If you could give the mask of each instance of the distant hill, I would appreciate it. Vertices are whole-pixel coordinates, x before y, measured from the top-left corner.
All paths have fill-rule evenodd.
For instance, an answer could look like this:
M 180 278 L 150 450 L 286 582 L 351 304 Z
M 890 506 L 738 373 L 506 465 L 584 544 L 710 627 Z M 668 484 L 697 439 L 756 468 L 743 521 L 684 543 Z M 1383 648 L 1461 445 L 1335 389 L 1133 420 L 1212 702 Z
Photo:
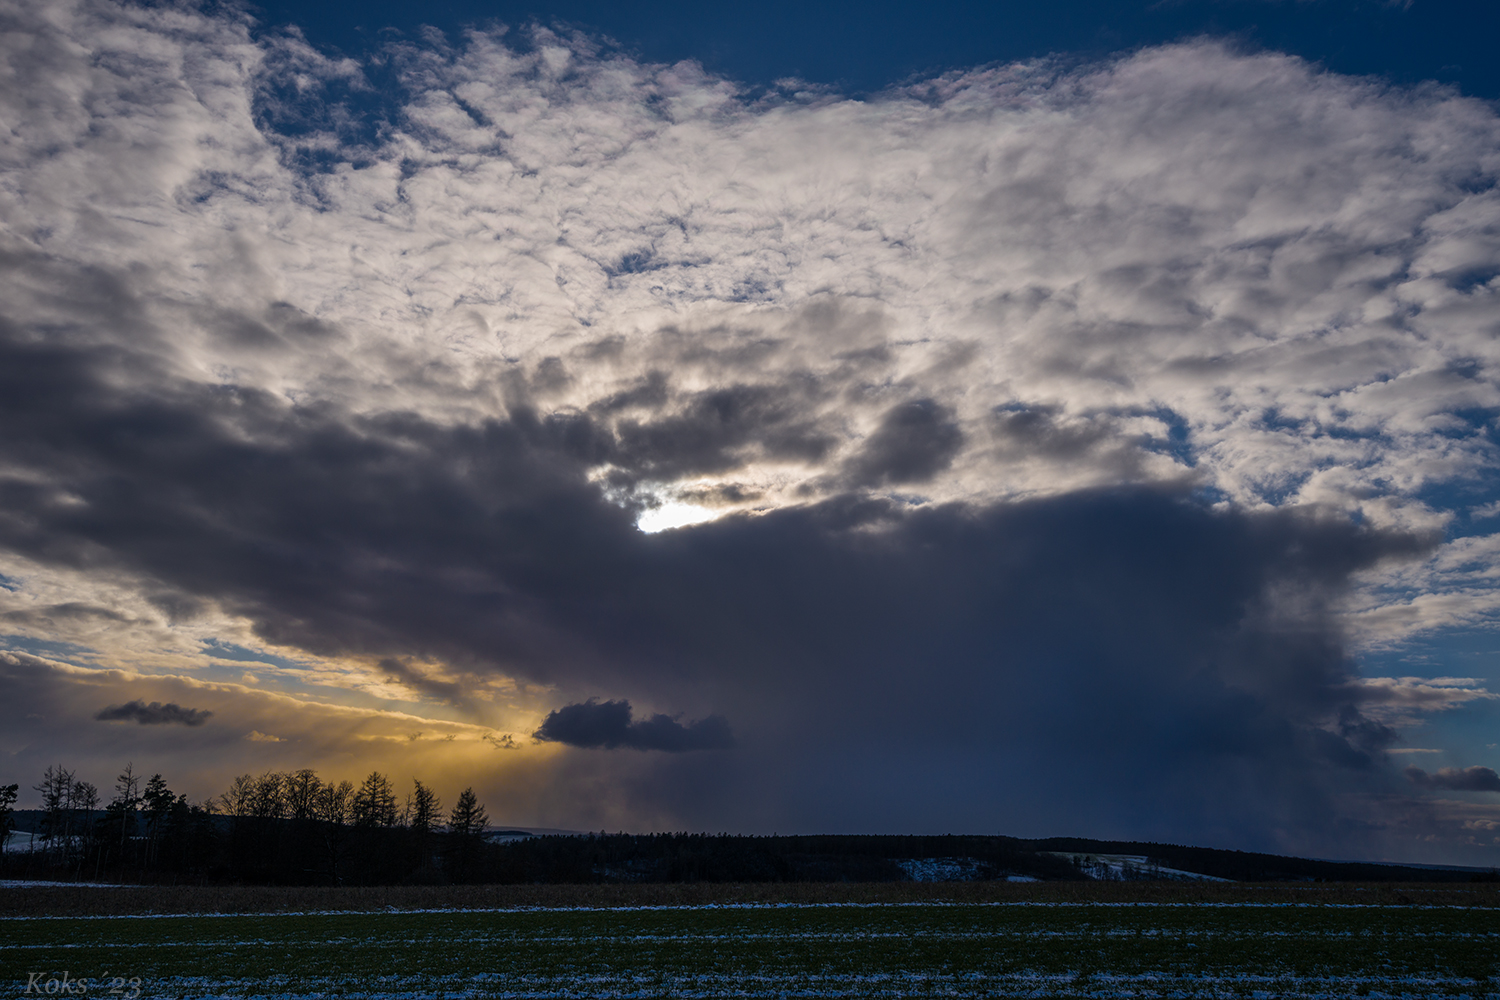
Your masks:
M 1433 882 L 1500 881 L 1494 869 L 1333 861 L 1168 844 L 1068 838 L 1024 839 L 991 835 L 904 836 L 886 835 L 751 836 L 674 833 L 645 835 L 592 833 L 493 826 L 479 839 L 466 841 L 438 831 L 422 832 L 402 827 L 331 826 L 318 820 L 238 819 L 205 815 L 178 836 L 169 830 L 157 838 L 165 848 L 155 851 L 144 827 L 100 839 L 92 815 L 71 826 L 78 835 L 67 845 L 31 837 L 42 816 L 35 810 L 16 811 L 18 833 L 0 860 L 0 874 L 31 879 L 79 877 L 92 867 L 95 878 L 190 879 L 203 883 L 380 885 L 466 883 L 489 884 L 879 882 L 1038 881 Z
M 1235 881 L 1273 882 L 1277 881 L 1456 882 L 1497 877 L 1495 869 L 1459 866 L 1408 865 L 1377 862 L 1351 862 L 1311 859 L 1238 851 L 1145 842 L 1104 841 L 1078 838 L 1050 838 L 1023 842 L 1029 850 L 1067 855 L 1133 855 L 1151 858 L 1164 867 Z
M 1462 882 L 1496 879 L 1495 870 L 1331 861 L 1175 845 L 1068 838 L 1028 840 L 999 836 L 913 836 L 843 835 L 766 837 L 688 834 L 590 834 L 570 836 L 536 836 L 504 842 L 487 860 L 497 881 L 580 882 L 729 882 L 1063 880 L 1162 880 L 1426 882 Z

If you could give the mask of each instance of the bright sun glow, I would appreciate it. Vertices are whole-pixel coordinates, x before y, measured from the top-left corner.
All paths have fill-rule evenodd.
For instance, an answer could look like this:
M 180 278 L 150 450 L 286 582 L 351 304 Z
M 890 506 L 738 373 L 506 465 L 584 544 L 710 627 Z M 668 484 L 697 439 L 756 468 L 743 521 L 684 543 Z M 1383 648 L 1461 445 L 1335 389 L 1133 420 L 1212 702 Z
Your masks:
M 640 515 L 637 521 L 637 528 L 644 533 L 652 533 L 712 520 L 724 512 L 698 506 L 669 501 L 653 509 L 647 510 Z

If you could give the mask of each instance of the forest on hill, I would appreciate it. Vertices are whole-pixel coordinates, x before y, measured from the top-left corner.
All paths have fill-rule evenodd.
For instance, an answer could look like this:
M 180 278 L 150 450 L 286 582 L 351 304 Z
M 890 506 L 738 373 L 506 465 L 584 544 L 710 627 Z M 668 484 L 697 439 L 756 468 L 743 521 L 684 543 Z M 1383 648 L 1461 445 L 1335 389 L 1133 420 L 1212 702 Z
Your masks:
M 37 786 L 43 809 L 14 810 L 19 785 L 0 786 L 0 875 L 10 878 L 181 884 L 342 885 L 833 882 L 1209 879 L 1241 881 L 1493 881 L 1496 872 L 1325 861 L 1176 845 L 1062 838 L 1030 840 L 994 835 L 895 836 L 891 835 L 750 836 L 678 833 L 542 835 L 491 829 L 484 804 L 467 788 L 447 812 L 433 790 L 416 780 L 402 801 L 389 777 L 374 771 L 360 784 L 324 782 L 312 769 L 240 776 L 216 799 L 196 804 L 171 791 L 159 773 L 144 779 L 128 765 L 118 778 L 112 799 L 101 806 L 97 790 L 62 767 L 49 768 Z

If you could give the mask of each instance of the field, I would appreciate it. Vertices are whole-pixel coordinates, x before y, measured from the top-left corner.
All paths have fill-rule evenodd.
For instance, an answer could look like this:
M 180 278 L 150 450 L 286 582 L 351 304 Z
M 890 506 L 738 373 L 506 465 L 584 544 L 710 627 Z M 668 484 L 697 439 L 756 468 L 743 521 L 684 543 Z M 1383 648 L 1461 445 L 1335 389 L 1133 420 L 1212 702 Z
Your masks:
M 1500 997 L 1500 914 L 1492 891 L 1373 888 L 1195 890 L 1190 898 L 1151 888 L 1071 888 L 1012 890 L 961 889 L 945 902 L 925 887 L 913 898 L 864 899 L 876 890 L 848 887 L 803 888 L 800 902 L 740 899 L 767 890 L 681 889 L 716 898 L 632 906 L 629 887 L 604 887 L 618 898 L 601 900 L 597 889 L 557 887 L 552 906 L 518 905 L 479 910 L 390 909 L 377 912 L 245 912 L 215 915 L 9 916 L 0 921 L 0 977 L 16 995 L 43 992 L 125 997 L 633 997 L 1016 996 L 1039 997 Z M 1 908 L 15 912 L 12 894 L 55 890 L 4 890 Z

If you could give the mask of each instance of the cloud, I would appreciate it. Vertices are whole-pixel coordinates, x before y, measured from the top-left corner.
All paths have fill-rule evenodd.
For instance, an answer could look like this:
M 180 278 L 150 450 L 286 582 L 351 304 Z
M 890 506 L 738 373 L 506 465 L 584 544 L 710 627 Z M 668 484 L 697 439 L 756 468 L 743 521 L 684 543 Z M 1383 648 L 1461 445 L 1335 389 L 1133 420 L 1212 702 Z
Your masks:
M 1362 678 L 1347 648 L 1500 618 L 1494 537 L 1444 538 L 1445 526 L 1495 492 L 1500 123 L 1491 107 L 1436 88 L 1405 91 L 1199 41 L 1080 67 L 1046 62 L 949 74 L 855 102 L 832 95 L 745 95 L 693 65 L 652 66 L 537 29 L 525 46 L 481 30 L 458 44 L 396 42 L 370 66 L 320 56 L 295 36 L 253 37 L 241 18 L 109 3 L 20 0 L 0 41 L 15 76 L 0 105 L 14 138 L 1 163 L 0 620 L 28 643 L 67 643 L 77 663 L 171 671 L 179 680 L 114 680 L 87 705 L 173 698 L 215 711 L 215 727 L 128 729 L 196 767 L 172 737 L 278 732 L 283 744 L 224 737 L 268 767 L 295 751 L 332 761 L 438 753 L 504 764 L 532 825 L 827 829 L 964 828 L 1201 840 L 1278 850 L 1391 849 L 1378 822 L 1344 808 L 1348 794 L 1386 810 L 1411 788 L 1382 756 L 1404 724 L 1491 699 L 1488 679 Z M 180 674 L 213 671 L 205 641 L 280 649 L 280 663 L 235 662 L 294 699 L 189 684 Z M 718 520 L 646 537 L 634 525 L 642 510 L 703 499 Z M 579 754 L 492 735 L 513 729 L 584 747 L 726 748 L 721 754 Z M 22 694 L 46 685 L 9 659 L 5 683 Z M 633 721 L 630 701 L 680 714 Z M 25 746 L 67 745 L 59 725 Z M 313 684 L 348 713 L 301 698 Z
M 847 468 L 853 484 L 861 486 L 893 485 L 926 482 L 948 467 L 963 443 L 963 433 L 954 421 L 952 413 L 930 398 L 896 405 L 884 414 L 876 430 L 868 436 L 860 453 L 849 461 Z
M 379 669 L 389 675 L 392 681 L 409 687 L 440 700 L 452 703 L 464 703 L 467 698 L 467 693 L 461 684 L 435 677 L 430 671 L 420 668 L 409 662 L 393 657 L 388 656 L 380 659 L 377 664 Z
M 471 423 L 513 401 L 564 414 L 571 444 L 625 483 L 702 476 L 775 502 L 797 501 L 808 484 L 890 486 L 920 482 L 930 495 L 1012 494 L 1193 475 L 1239 503 L 1329 502 L 1382 519 L 1428 517 L 1421 482 L 1470 480 L 1494 461 L 1482 414 L 1498 405 L 1485 333 L 1495 257 L 1494 114 L 1445 92 L 1391 92 L 1277 55 L 1238 56 L 1210 43 L 1163 47 L 1069 73 L 1041 63 L 950 75 L 859 102 L 778 98 L 757 106 L 689 65 L 647 66 L 538 31 L 528 52 L 480 32 L 458 48 L 400 44 L 386 54 L 393 86 L 378 94 L 355 63 L 324 59 L 292 35 L 253 42 L 236 20 L 189 15 L 168 27 L 152 13 L 98 4 L 69 21 L 74 49 L 36 3 L 17 11 L 27 87 L 54 103 L 6 109 L 37 135 L 9 168 L 23 188 L 48 194 L 18 207 L 13 234 L 41 257 L 18 261 L 13 316 L 57 307 L 46 279 L 99 287 L 72 299 L 76 315 L 124 294 L 146 351 L 203 380 L 340 403 L 364 414 L 391 406 Z M 111 109 L 108 132 L 58 82 L 87 74 Z M 120 74 L 79 52 L 192 52 Z M 153 266 L 121 279 L 117 267 L 139 257 Z M 543 53 L 569 53 L 561 78 Z
M 252 742 L 271 743 L 276 743 L 283 742 L 281 738 L 274 735 L 266 734 L 256 730 L 252 730 L 246 734 L 245 739 Z
M 199 801 L 223 793 L 234 774 L 313 767 L 329 779 L 359 781 L 374 768 L 403 780 L 415 777 L 453 794 L 471 784 L 487 801 L 507 803 L 507 811 L 525 818 L 545 806 L 551 783 L 548 747 L 525 745 L 499 762 L 485 737 L 488 727 L 367 706 L 330 704 L 325 700 L 188 677 L 73 666 L 22 653 L 0 651 L 0 699 L 27 707 L 10 718 L 0 737 L 13 781 L 38 774 L 57 760 L 104 788 L 129 760 L 167 775 L 174 787 Z M 97 704 L 131 702 L 204 706 L 213 712 L 212 725 L 91 725 Z M 247 738 L 253 732 L 280 737 L 275 743 Z M 66 745 L 53 741 L 59 730 L 72 734 Z M 413 743 L 408 737 L 419 730 L 426 735 Z
M 148 704 L 138 699 L 124 704 L 109 706 L 99 711 L 93 718 L 102 721 L 133 721 L 143 725 L 180 724 L 188 726 L 201 726 L 213 715 L 212 711 L 184 708 L 174 703 L 152 702 Z
M 1405 769 L 1405 773 L 1413 784 L 1424 787 L 1464 791 L 1489 791 L 1500 792 L 1500 777 L 1493 769 L 1481 766 L 1473 766 L 1461 769 L 1451 768 L 1443 768 L 1434 773 L 1429 773 L 1420 768 L 1412 766 Z
M 611 749 L 660 750 L 675 753 L 732 747 L 734 742 L 728 723 L 722 716 L 714 715 L 684 725 L 664 714 L 656 714 L 645 720 L 633 721 L 630 703 L 624 700 L 602 702 L 591 699 L 587 702 L 568 705 L 550 712 L 539 729 L 533 734 L 535 739 L 591 749 Z
M 1409 724 L 1422 714 L 1446 711 L 1474 701 L 1493 700 L 1500 696 L 1487 690 L 1482 680 L 1471 678 L 1372 677 L 1368 678 L 1350 678 L 1343 690 L 1353 704 L 1359 705 L 1361 711 L 1376 720 L 1398 724 Z

